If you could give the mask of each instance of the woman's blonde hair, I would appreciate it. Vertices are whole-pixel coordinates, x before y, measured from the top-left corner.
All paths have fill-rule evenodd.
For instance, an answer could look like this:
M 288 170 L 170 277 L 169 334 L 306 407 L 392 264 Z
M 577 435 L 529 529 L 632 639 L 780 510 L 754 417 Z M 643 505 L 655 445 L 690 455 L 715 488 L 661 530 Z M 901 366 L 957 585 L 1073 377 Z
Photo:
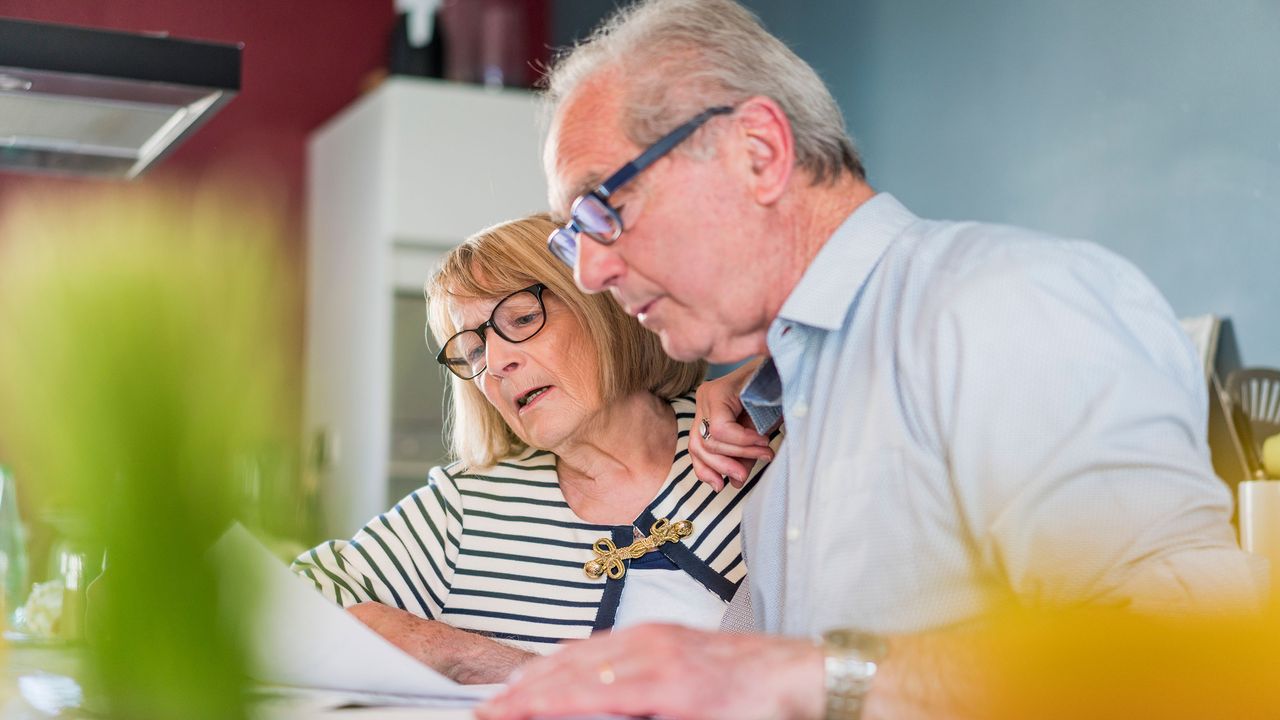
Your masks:
M 505 222 L 476 233 L 446 255 L 439 269 L 425 284 L 429 327 L 437 348 L 458 330 L 449 314 L 451 299 L 488 299 L 500 297 L 540 282 L 569 308 L 580 324 L 599 359 L 598 377 L 602 398 L 607 403 L 642 390 L 669 399 L 691 392 L 705 376 L 706 362 L 679 362 L 666 355 L 657 336 L 647 331 L 605 294 L 585 295 L 575 284 L 571 270 L 548 252 L 545 239 L 556 226 L 547 213 Z M 446 430 L 452 455 L 472 468 L 486 467 L 525 448 L 525 444 L 511 431 L 496 408 L 486 400 L 474 382 L 461 380 L 445 370 L 452 383 L 451 411 Z

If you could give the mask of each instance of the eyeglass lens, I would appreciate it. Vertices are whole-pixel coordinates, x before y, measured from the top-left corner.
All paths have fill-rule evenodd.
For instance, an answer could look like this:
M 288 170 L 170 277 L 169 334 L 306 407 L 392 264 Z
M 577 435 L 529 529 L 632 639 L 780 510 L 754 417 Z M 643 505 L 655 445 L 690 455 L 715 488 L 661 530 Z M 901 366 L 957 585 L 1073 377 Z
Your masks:
M 552 232 L 549 241 L 549 248 L 560 260 L 571 267 L 575 265 L 577 254 L 577 241 L 573 232 L 564 228 L 558 228 Z
M 602 199 L 594 194 L 586 194 L 578 201 L 573 209 L 573 216 L 577 226 L 583 232 L 587 233 L 599 242 L 606 244 L 615 240 L 622 232 L 621 223 L 615 211 Z
M 553 232 L 549 244 L 552 250 L 562 261 L 571 266 L 575 264 L 578 250 L 577 233 L 585 233 L 601 244 L 610 244 L 619 237 L 623 230 L 621 220 L 615 210 L 603 199 L 592 192 L 578 199 L 572 209 L 572 228 L 560 228 Z
M 495 307 L 487 324 L 504 339 L 513 343 L 523 342 L 539 332 L 545 323 L 545 311 L 541 299 L 530 290 L 524 290 L 507 297 Z M 479 375 L 486 367 L 486 344 L 483 327 L 462 332 L 449 340 L 444 349 L 445 364 L 457 374 L 469 373 L 465 379 Z

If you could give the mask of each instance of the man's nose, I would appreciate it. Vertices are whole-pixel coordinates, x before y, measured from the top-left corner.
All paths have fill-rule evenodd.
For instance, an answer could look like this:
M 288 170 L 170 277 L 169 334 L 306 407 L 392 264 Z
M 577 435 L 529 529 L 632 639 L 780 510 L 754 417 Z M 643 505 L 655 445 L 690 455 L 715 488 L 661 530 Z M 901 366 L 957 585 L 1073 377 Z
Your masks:
M 579 238 L 577 261 L 575 265 L 575 278 L 579 287 L 589 293 L 599 293 L 617 285 L 625 271 L 625 263 L 613 245 L 604 245 L 584 235 Z

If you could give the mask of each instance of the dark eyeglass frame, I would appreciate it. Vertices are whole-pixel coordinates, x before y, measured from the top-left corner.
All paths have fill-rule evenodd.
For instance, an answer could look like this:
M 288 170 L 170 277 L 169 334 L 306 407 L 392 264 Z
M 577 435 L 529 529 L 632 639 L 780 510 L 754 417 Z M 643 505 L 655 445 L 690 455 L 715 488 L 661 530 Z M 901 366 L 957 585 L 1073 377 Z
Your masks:
M 658 140 L 634 159 L 624 165 L 591 191 L 577 197 L 571 205 L 569 221 L 562 227 L 554 230 L 549 235 L 547 243 L 550 252 L 570 267 L 575 267 L 578 253 L 578 239 L 582 234 L 603 245 L 610 245 L 620 237 L 625 228 L 620 213 L 609 203 L 609 197 L 628 182 L 659 159 L 667 154 L 713 117 L 732 113 L 735 109 L 731 106 L 714 106 L 703 111 Z M 597 202 L 611 218 L 611 232 L 606 235 L 588 229 L 580 216 L 580 209 L 584 201 Z
M 460 330 L 446 340 L 436 356 L 436 361 L 462 380 L 470 380 L 482 374 L 487 368 L 487 364 L 479 370 L 468 376 L 470 365 L 463 360 L 459 362 L 452 362 L 444 355 L 447 349 L 454 340 L 469 333 L 474 333 L 480 337 L 481 347 L 487 347 L 486 329 L 491 329 L 500 337 L 508 342 L 515 344 L 522 343 L 535 337 L 546 326 L 546 309 L 543 294 L 547 287 L 540 282 L 515 291 L 502 298 L 494 307 L 488 319 L 475 328 Z M 529 293 L 537 299 L 542 315 L 542 322 L 530 335 L 518 340 L 512 339 L 493 322 L 501 306 L 512 298 L 523 293 Z M 468 367 L 467 371 L 459 370 L 459 366 Z

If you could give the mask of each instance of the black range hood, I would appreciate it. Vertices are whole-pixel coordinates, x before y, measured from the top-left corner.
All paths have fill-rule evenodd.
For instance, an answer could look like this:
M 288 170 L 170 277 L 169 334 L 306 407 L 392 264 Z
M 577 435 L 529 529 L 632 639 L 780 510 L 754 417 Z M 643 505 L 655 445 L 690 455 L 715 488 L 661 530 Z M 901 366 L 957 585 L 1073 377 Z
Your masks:
M 175 39 L 166 36 L 130 33 L 0 18 L 0 171 L 55 173 L 134 179 L 180 143 L 239 91 L 242 46 Z

